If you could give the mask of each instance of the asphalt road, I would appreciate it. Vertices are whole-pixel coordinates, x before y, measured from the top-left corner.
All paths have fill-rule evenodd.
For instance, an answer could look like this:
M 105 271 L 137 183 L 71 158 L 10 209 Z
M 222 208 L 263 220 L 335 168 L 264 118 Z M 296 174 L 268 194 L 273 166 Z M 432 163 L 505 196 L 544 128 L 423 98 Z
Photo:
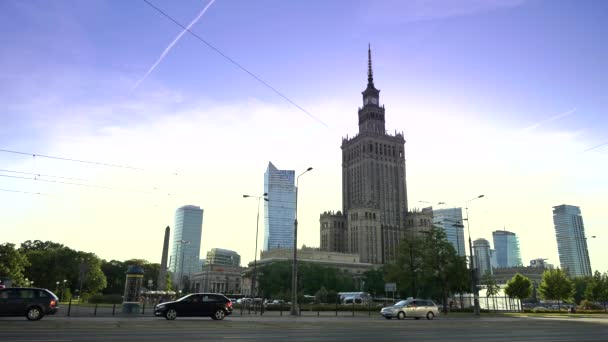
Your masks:
M 421 320 L 386 320 L 380 317 L 320 317 L 230 317 L 222 321 L 214 321 L 208 318 L 179 318 L 172 322 L 162 318 L 142 317 L 135 318 L 113 317 L 94 318 L 86 317 L 57 317 L 47 316 L 42 321 L 30 322 L 22 318 L 0 318 L 0 341 L 29 342 L 108 341 L 206 341 L 229 340 L 258 341 L 393 341 L 537 341 L 608 341 L 608 320 L 571 318 L 559 319 L 536 318 L 486 317 L 477 318 L 471 317 L 438 318 L 433 321 Z

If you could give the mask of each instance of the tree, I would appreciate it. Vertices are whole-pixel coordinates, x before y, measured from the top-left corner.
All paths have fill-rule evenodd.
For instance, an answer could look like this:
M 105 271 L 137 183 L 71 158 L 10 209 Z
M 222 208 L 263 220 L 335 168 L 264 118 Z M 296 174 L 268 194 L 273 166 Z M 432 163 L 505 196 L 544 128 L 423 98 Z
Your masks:
M 425 266 L 423 241 L 421 237 L 415 234 L 408 234 L 401 242 L 399 246 L 399 251 L 395 263 L 386 266 L 387 272 L 386 279 L 397 283 L 397 287 L 402 298 L 419 296 L 419 288 L 422 282 L 421 275 L 425 272 L 421 272 Z
M 606 302 L 608 299 L 608 273 L 601 274 L 599 271 L 595 271 L 594 275 L 591 278 L 589 283 L 586 288 L 585 295 L 586 299 L 595 302 L 599 301 L 603 303 L 604 310 L 606 311 Z
M 517 273 L 509 280 L 505 289 L 505 293 L 510 297 L 519 299 L 520 303 L 519 309 L 521 312 L 521 301 L 531 296 L 532 290 L 532 283 L 530 279 Z
M 374 298 L 384 293 L 385 286 L 384 273 L 383 267 L 378 269 L 376 269 L 365 271 L 363 274 L 365 284 L 364 287 L 364 291 L 370 293 Z
M 572 279 L 572 280 L 575 290 L 573 298 L 575 303 L 577 304 L 581 302 L 586 296 L 587 291 L 586 290 L 589 285 L 593 282 L 593 277 L 587 276 L 583 276 L 585 277 L 576 277 Z
M 548 270 L 543 273 L 542 280 L 539 291 L 541 298 L 548 300 L 558 300 L 558 306 L 562 300 L 570 300 L 574 294 L 574 285 L 561 269 L 556 269 L 554 270 Z
M 496 311 L 496 298 L 495 296 L 499 293 L 500 289 L 500 288 L 497 283 L 496 280 L 490 272 L 486 272 L 483 277 L 482 280 L 481 284 L 486 285 L 486 296 L 487 298 L 492 297 L 492 299 L 494 311 Z
M 14 286 L 25 286 L 25 270 L 30 264 L 26 256 L 14 247 L 16 245 L 9 243 L 0 244 L 0 276 L 5 276 L 10 278 Z
M 327 303 L 328 296 L 328 292 L 325 287 L 322 286 L 315 294 L 315 301 L 318 303 Z

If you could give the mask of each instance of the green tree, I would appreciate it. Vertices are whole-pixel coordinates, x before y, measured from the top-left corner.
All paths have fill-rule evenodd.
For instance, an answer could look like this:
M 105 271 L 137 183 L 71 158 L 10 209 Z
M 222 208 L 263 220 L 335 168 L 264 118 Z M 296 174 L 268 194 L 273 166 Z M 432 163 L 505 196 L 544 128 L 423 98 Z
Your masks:
M 316 303 L 327 303 L 328 296 L 328 292 L 326 288 L 322 286 L 315 294 L 315 299 Z
M 543 273 L 542 280 L 539 288 L 539 292 L 542 298 L 546 300 L 557 300 L 559 305 L 561 305 L 561 301 L 570 300 L 574 294 L 574 288 L 573 284 L 563 271 L 559 268 L 554 270 L 548 270 Z
M 486 287 L 486 296 L 488 299 L 492 296 L 492 300 L 494 311 L 496 311 L 496 298 L 495 296 L 499 293 L 500 289 L 500 288 L 497 283 L 496 280 L 490 272 L 486 272 L 483 277 L 482 280 L 481 284 L 485 285 Z
M 593 282 L 593 277 L 587 276 L 583 276 L 585 277 L 576 277 L 570 280 L 573 282 L 573 283 L 575 291 L 574 292 L 573 298 L 575 303 L 577 304 L 581 302 L 585 297 L 587 292 L 586 290 L 589 285 Z
M 530 296 L 532 292 L 532 283 L 530 279 L 517 273 L 509 280 L 505 289 L 505 293 L 510 297 L 519 299 L 520 303 L 519 309 L 521 312 L 521 302 Z
M 599 271 L 595 271 L 595 272 L 588 285 L 585 292 L 585 298 L 593 302 L 602 302 L 605 312 L 606 310 L 606 302 L 608 299 L 608 273 L 601 274 Z
M 101 267 L 102 271 L 106 277 L 107 282 L 107 286 L 103 289 L 102 293 L 107 295 L 112 294 L 122 294 L 124 291 L 126 275 L 127 266 L 122 262 L 115 260 L 107 261 L 103 259 Z
M 9 243 L 0 244 L 0 275 L 9 277 L 11 280 L 14 286 L 25 286 L 25 275 L 26 269 L 30 264 L 26 256 L 14 247 L 16 245 Z
M 364 291 L 370 293 L 374 298 L 384 293 L 384 287 L 385 283 L 384 276 L 384 271 L 382 267 L 381 268 L 369 270 L 363 273 L 364 287 Z
M 385 266 L 387 271 L 386 280 L 397 283 L 397 288 L 402 297 L 418 297 L 420 292 L 420 288 L 424 286 L 422 277 L 426 265 L 424 255 L 424 243 L 422 237 L 416 234 L 408 234 L 401 242 L 399 246 L 399 251 L 395 263 L 390 264 Z

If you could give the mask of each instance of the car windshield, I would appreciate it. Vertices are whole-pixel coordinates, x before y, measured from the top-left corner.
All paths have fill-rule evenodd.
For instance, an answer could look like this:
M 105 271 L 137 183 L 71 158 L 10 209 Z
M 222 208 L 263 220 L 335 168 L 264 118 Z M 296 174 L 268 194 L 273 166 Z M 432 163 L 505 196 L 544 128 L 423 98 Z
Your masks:
M 405 300 L 397 302 L 394 306 L 405 306 L 411 302 L 412 301 Z
M 178 301 L 183 301 L 188 299 L 188 298 L 192 296 L 193 295 L 186 295 L 182 297 L 177 300 Z

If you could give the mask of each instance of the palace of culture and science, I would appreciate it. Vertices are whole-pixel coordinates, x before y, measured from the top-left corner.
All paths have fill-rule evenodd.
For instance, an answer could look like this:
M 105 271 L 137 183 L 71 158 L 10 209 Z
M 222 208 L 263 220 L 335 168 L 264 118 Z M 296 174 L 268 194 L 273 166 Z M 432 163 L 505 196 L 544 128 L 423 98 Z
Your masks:
M 342 143 L 342 211 L 332 212 L 325 212 L 320 216 L 321 250 L 331 252 L 358 254 L 362 263 L 383 264 L 392 262 L 397 257 L 399 244 L 408 232 L 431 229 L 432 212 L 408 212 L 405 158 L 404 150 L 405 142 L 403 133 L 388 134 L 385 127 L 385 106 L 380 104 L 379 91 L 374 85 L 371 56 L 371 49 L 368 49 L 368 80 L 366 89 L 362 92 L 363 106 L 358 109 L 359 132 L 356 136 L 343 138 Z

